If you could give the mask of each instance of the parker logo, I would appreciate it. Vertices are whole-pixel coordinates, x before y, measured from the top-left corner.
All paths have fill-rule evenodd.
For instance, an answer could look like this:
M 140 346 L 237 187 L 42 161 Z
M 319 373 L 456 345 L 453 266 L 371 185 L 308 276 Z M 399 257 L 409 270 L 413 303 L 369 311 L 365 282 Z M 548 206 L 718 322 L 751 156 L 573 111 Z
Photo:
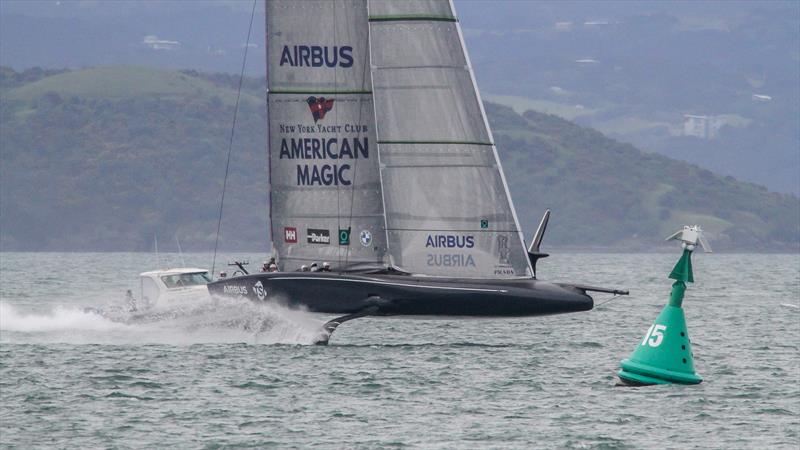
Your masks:
M 284 230 L 284 239 L 286 243 L 290 243 L 292 244 L 297 243 L 297 232 L 296 228 L 292 227 L 285 227 Z
M 307 98 L 307 102 L 315 123 L 320 120 L 324 119 L 326 113 L 332 110 L 334 103 L 334 99 L 327 99 L 323 97 L 318 97 L 311 96 Z
M 322 244 L 326 245 L 330 244 L 330 234 L 329 230 L 323 229 L 307 229 L 307 243 L 312 244 Z

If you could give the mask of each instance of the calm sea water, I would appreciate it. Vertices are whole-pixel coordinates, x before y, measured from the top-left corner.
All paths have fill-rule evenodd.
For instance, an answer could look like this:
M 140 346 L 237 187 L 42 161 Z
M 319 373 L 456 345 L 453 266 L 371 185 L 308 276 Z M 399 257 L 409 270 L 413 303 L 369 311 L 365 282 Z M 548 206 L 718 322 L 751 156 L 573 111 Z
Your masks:
M 182 310 L 148 324 L 124 325 L 82 310 L 86 307 L 119 304 L 126 289 L 138 290 L 137 273 L 157 267 L 152 254 L 2 253 L 0 271 L 0 446 L 14 448 L 51 447 L 191 447 L 464 448 L 799 448 L 800 436 L 800 255 L 694 255 L 696 282 L 689 287 L 684 305 L 698 371 L 706 380 L 698 386 L 618 387 L 615 376 L 619 361 L 630 354 L 669 297 L 670 281 L 666 277 L 680 252 L 669 254 L 623 255 L 574 254 L 555 255 L 540 263 L 541 278 L 631 289 L 631 297 L 620 297 L 590 312 L 550 317 L 502 320 L 425 320 L 401 318 L 364 318 L 340 326 L 327 348 L 307 345 L 324 317 L 233 301 Z M 186 254 L 186 265 L 209 267 L 210 255 Z M 183 265 L 177 255 L 161 255 L 161 266 Z M 611 297 L 597 294 L 598 304 Z M 254 264 L 262 257 L 249 255 Z

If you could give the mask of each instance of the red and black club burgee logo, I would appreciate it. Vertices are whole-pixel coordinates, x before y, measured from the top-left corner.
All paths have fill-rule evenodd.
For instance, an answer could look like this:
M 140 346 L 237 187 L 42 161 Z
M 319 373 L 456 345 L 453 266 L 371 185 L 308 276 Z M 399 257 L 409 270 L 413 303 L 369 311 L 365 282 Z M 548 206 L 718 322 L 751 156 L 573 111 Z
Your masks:
M 314 119 L 315 123 L 320 120 L 324 118 L 326 113 L 332 110 L 334 102 L 334 99 L 326 99 L 323 97 L 319 97 L 309 96 L 307 100 L 308 105 Z

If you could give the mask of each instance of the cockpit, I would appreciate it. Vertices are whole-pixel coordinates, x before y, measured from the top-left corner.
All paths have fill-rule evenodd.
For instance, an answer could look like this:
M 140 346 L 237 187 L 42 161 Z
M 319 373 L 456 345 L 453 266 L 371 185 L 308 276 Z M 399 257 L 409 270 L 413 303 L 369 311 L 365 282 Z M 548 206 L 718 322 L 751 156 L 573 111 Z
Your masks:
M 168 289 L 172 289 L 192 286 L 205 285 L 212 281 L 207 272 L 197 272 L 195 273 L 185 273 L 166 275 L 161 277 L 161 280 Z
M 208 271 L 201 268 L 175 268 L 170 269 L 146 272 L 140 274 L 141 289 L 140 294 L 140 307 L 152 306 L 163 301 L 169 301 L 181 299 L 190 299 L 205 298 L 207 291 L 206 285 L 212 281 Z

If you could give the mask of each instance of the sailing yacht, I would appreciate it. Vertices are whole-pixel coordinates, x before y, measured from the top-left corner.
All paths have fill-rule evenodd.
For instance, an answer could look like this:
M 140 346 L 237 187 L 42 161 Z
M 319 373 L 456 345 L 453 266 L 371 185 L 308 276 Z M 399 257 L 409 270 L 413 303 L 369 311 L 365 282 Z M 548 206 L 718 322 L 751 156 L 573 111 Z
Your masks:
M 243 296 L 256 301 L 275 301 L 321 313 L 344 314 L 326 325 L 327 334 L 319 341 L 324 343 L 339 323 L 361 316 L 433 315 L 495 317 L 533 316 L 590 310 L 594 305 L 588 290 L 621 294 L 625 291 L 539 281 L 535 275 L 536 260 L 547 255 L 538 251 L 550 215 L 548 210 L 529 248 L 525 244 L 451 0 L 266 0 L 270 232 L 279 271 L 221 279 L 207 285 L 212 294 Z M 301 270 L 314 264 L 326 263 L 324 272 Z

